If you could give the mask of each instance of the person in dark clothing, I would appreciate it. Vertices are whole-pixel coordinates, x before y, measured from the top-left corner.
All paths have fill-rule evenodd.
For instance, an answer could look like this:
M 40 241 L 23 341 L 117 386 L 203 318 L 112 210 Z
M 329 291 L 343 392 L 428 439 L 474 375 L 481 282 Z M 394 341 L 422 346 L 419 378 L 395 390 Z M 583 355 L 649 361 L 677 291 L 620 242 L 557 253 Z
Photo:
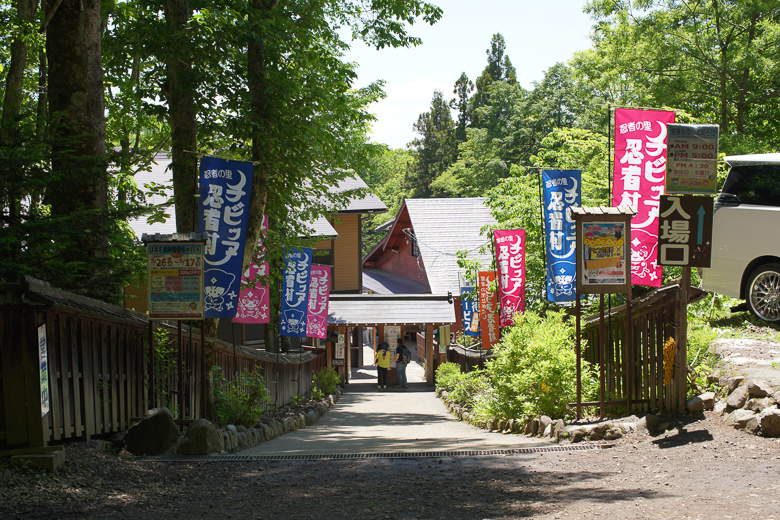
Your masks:
M 407 364 L 405 361 L 404 352 L 406 348 L 402 339 L 398 337 L 397 341 L 396 356 L 396 367 L 398 378 L 398 383 L 397 387 L 407 388 L 407 383 L 406 370 Z

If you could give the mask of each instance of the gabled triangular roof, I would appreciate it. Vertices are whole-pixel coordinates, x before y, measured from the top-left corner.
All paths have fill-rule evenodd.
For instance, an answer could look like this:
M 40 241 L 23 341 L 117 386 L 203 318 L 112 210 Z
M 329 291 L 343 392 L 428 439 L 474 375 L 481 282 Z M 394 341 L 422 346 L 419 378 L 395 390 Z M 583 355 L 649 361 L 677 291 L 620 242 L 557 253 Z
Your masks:
M 479 232 L 485 225 L 496 225 L 496 221 L 485 204 L 485 198 L 440 198 L 438 199 L 406 199 L 399 212 L 387 236 L 365 257 L 364 262 L 372 260 L 386 250 L 397 248 L 403 239 L 415 239 L 418 245 L 432 294 L 445 294 L 450 292 L 455 296 L 459 295 L 460 276 L 465 270 L 458 267 L 456 253 L 459 249 L 468 251 L 470 257 L 481 261 L 483 268 L 489 268 L 491 261 L 491 252 L 481 253 L 480 248 L 488 243 L 489 239 Z

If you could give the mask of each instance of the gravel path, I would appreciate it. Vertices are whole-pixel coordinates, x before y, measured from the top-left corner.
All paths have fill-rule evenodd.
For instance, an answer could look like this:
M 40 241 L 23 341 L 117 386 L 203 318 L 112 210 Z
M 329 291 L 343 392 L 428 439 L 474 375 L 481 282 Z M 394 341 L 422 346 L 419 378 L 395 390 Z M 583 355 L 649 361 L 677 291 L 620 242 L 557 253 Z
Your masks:
M 677 429 L 654 436 L 639 431 L 618 441 L 612 449 L 497 456 L 283 462 L 240 462 L 154 463 L 116 457 L 83 442 L 67 445 L 67 465 L 55 476 L 0 469 L 0 518 L 124 518 L 141 519 L 213 517 L 259 519 L 341 519 L 345 518 L 422 519 L 594 518 L 599 517 L 657 519 L 680 518 L 743 518 L 780 520 L 780 444 L 778 440 L 755 437 L 722 425 L 720 416 L 708 415 Z

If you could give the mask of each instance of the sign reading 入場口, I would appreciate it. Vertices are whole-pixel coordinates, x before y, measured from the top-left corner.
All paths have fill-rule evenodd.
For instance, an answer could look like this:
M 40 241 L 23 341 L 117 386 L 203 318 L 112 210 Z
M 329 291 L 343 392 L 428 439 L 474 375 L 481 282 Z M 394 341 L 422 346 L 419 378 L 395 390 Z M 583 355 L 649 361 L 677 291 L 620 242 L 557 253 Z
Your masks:
M 191 242 L 161 243 L 147 243 L 148 312 L 150 319 L 167 319 L 198 320 L 204 318 L 203 285 L 204 247 L 202 243 Z
M 715 194 L 717 190 L 717 168 L 719 125 L 668 124 L 668 155 L 665 190 L 666 193 L 686 194 Z
M 698 267 L 706 268 L 710 267 L 713 212 L 713 198 L 702 196 L 678 196 L 665 195 L 661 197 L 659 231 L 659 261 L 660 265 Z

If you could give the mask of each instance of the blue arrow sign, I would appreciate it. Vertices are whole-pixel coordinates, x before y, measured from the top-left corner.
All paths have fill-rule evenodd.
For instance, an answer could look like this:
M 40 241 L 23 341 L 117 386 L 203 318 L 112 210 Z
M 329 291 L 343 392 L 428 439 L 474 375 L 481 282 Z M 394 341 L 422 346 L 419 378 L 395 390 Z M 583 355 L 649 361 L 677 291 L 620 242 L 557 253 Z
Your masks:
M 702 205 L 697 212 L 698 218 L 697 242 L 697 245 L 701 245 L 703 242 L 704 218 L 706 212 Z

